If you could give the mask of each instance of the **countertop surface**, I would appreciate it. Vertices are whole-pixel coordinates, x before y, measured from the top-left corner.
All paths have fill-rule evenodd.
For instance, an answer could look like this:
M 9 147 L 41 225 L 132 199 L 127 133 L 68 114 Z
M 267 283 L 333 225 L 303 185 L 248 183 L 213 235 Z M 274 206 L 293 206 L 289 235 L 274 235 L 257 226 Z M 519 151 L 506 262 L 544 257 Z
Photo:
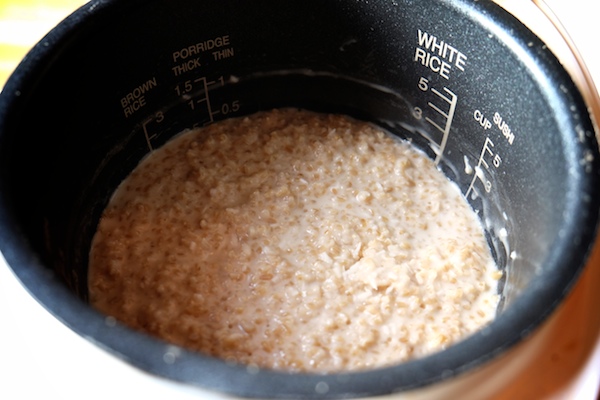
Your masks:
M 43 309 L 18 283 L 0 255 L 0 341 L 2 348 L 0 359 L 0 399 L 30 399 L 34 398 L 65 399 L 140 398 L 149 399 L 170 398 L 194 398 L 194 392 L 179 386 L 176 396 L 160 379 L 147 376 L 123 363 L 116 363 L 111 356 L 95 348 L 85 340 L 66 328 Z M 597 287 L 600 282 L 600 251 L 596 250 L 585 274 L 565 303 L 547 325 L 549 348 L 530 365 L 527 373 L 494 399 L 562 399 L 597 400 L 600 378 L 600 338 L 597 330 L 600 300 Z M 0 0 L 0 87 L 33 44 L 61 20 L 85 2 L 81 0 Z M 598 24 L 595 11 L 590 10 L 590 0 L 546 0 L 565 26 L 583 57 L 595 82 L 600 82 L 600 56 L 596 40 Z M 140 385 L 148 390 L 140 394 Z

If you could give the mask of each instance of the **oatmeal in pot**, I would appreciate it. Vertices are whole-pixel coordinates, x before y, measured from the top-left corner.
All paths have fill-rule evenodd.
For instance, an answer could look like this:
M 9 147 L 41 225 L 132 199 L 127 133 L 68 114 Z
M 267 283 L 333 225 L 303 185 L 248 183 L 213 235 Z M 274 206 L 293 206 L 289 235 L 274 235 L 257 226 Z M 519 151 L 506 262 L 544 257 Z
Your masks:
M 132 327 L 187 348 L 235 362 L 291 371 L 331 372 L 371 368 L 401 362 L 444 349 L 491 321 L 496 313 L 499 272 L 493 261 L 479 221 L 460 192 L 424 154 L 369 124 L 339 115 L 327 115 L 286 108 L 220 122 L 183 133 L 146 157 L 116 191 L 102 216 L 90 252 L 89 285 L 92 306 Z

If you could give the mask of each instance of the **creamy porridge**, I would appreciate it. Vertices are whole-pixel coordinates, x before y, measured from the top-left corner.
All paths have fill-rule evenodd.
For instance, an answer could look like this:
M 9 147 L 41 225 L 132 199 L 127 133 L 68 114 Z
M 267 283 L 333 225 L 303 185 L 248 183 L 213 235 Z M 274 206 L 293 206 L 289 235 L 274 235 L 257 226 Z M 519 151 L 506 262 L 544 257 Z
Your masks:
M 404 361 L 443 349 L 492 320 L 498 303 L 497 289 L 499 276 L 477 218 L 455 186 L 447 180 L 426 156 L 368 124 L 345 117 L 285 109 L 222 122 L 201 129 L 183 133 L 143 160 L 115 193 L 100 222 L 90 256 L 90 297 L 94 307 L 130 326 L 188 348 L 237 362 L 284 370 L 326 372 L 362 369 Z

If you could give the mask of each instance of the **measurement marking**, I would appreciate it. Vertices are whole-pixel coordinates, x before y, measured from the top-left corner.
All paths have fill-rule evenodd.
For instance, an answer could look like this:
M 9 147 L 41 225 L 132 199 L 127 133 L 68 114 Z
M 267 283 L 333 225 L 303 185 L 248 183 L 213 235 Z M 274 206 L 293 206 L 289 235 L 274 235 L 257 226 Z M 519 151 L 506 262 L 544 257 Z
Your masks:
M 202 77 L 194 80 L 195 83 L 203 82 L 202 83 L 204 91 L 204 97 L 200 99 L 196 100 L 196 103 L 205 103 L 208 112 L 209 120 L 205 125 L 210 124 L 214 122 L 214 116 L 220 113 L 219 109 L 218 111 L 213 111 L 211 102 L 209 96 L 209 91 L 212 86 L 220 86 L 224 84 L 222 76 L 218 82 L 214 80 L 210 81 L 205 78 L 207 77 Z
M 156 137 L 156 134 L 150 136 L 147 129 L 147 124 L 154 120 L 151 118 L 144 121 L 144 123 L 142 125 L 146 141 L 148 147 L 151 153 L 154 150 L 152 144 L 151 145 L 151 140 Z
M 437 105 L 431 102 L 428 102 L 429 107 L 431 108 L 443 117 L 446 121 L 443 127 L 429 117 L 424 118 L 443 134 L 441 142 L 436 156 L 435 163 L 438 164 L 445 150 L 456 108 L 458 97 L 451 91 L 444 86 L 444 91 L 449 95 L 447 96 L 434 88 L 430 88 L 432 92 L 449 105 L 447 112 Z
M 485 161 L 486 153 L 493 157 L 494 154 L 490 148 L 495 146 L 492 141 L 487 136 L 479 157 L 477 165 L 475 168 L 475 173 L 467 190 L 465 193 L 465 197 L 467 197 L 473 189 L 476 179 L 479 178 L 484 185 L 484 189 L 489 193 L 491 190 L 491 182 L 487 181 L 484 181 L 484 173 L 482 169 L 482 164 L 484 169 L 489 171 L 489 164 Z

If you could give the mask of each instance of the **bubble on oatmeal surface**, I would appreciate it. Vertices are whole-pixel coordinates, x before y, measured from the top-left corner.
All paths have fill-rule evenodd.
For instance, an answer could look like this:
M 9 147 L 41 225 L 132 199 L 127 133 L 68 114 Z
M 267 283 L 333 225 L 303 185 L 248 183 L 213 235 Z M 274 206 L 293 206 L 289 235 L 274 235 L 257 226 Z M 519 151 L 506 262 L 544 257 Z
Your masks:
M 93 306 L 124 323 L 175 344 L 235 362 L 282 370 L 327 372 L 377 367 L 405 361 L 443 349 L 490 322 L 495 316 L 499 275 L 477 218 L 460 192 L 423 153 L 369 124 L 339 115 L 319 114 L 301 110 L 283 109 L 227 120 L 181 134 L 143 160 L 115 192 L 100 221 L 90 254 L 90 293 Z

